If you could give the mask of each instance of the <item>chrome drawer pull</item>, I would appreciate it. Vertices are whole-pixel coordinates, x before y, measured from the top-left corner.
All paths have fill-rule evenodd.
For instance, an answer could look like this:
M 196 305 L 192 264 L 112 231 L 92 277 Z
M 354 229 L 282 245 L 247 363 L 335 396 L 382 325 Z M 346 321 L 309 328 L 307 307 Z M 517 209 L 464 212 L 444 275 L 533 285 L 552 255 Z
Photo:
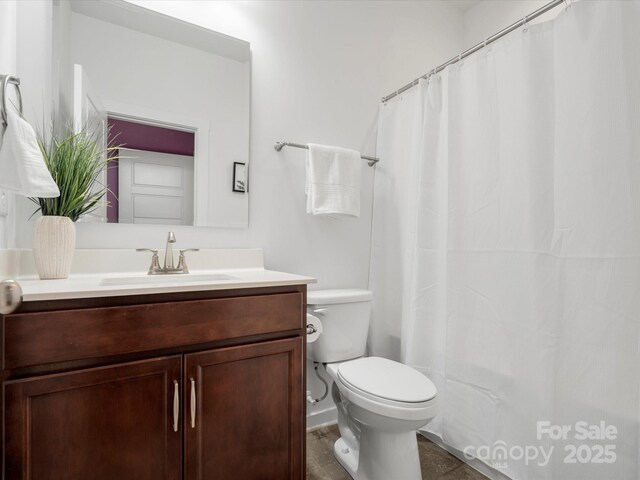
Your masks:
M 193 378 L 190 379 L 191 383 L 190 411 L 191 413 L 191 427 L 195 429 L 196 411 L 196 399 L 195 382 Z
M 174 389 L 173 412 L 173 428 L 174 432 L 178 432 L 179 410 L 179 389 L 178 382 L 174 379 Z

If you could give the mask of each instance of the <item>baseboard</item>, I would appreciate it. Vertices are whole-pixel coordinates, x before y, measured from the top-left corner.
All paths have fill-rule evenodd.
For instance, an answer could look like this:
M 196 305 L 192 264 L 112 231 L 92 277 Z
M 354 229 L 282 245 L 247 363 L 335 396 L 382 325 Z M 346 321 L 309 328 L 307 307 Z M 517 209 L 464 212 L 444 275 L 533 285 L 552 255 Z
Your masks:
M 307 431 L 311 431 L 327 426 L 332 425 L 337 423 L 337 408 L 333 405 L 323 410 L 308 413 L 307 418 Z

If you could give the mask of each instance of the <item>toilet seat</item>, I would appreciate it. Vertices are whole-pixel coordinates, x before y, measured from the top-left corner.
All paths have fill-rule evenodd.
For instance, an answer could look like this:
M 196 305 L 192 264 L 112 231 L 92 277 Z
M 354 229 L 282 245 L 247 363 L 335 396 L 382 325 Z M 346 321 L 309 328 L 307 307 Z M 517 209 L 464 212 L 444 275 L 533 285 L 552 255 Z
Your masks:
M 338 378 L 346 385 L 360 393 L 387 404 L 405 406 L 411 406 L 406 404 L 420 404 L 435 398 L 437 391 L 435 385 L 425 376 L 411 367 L 388 359 L 377 357 L 367 357 L 341 363 L 338 368 Z
M 427 419 L 433 416 L 434 409 L 437 402 L 437 392 L 434 385 L 429 379 L 410 367 L 393 361 L 376 357 L 367 357 L 340 363 L 327 364 L 327 371 L 334 380 L 345 399 L 373 413 L 400 420 L 410 420 Z M 431 386 L 433 394 L 428 400 L 409 402 L 394 400 L 375 395 L 362 389 L 345 379 L 344 371 L 349 372 L 350 368 L 344 368 L 341 374 L 341 367 L 351 363 L 373 358 L 396 364 L 388 369 L 392 372 L 397 371 L 396 366 L 403 367 L 412 371 L 424 378 L 419 382 L 424 386 Z M 358 367 L 373 367 L 377 362 L 362 362 Z M 351 380 L 355 381 L 353 377 L 346 373 Z

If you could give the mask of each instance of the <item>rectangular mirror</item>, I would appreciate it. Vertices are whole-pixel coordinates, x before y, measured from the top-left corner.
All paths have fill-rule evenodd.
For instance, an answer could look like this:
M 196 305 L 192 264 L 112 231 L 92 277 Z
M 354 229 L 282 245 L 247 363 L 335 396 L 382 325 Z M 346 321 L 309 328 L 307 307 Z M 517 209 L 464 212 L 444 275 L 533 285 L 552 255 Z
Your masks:
M 250 48 L 249 43 L 119 0 L 55 0 L 53 11 L 53 87 L 56 104 L 56 121 L 67 122 L 72 119 L 75 130 L 86 124 L 103 132 L 104 142 L 121 146 L 119 157 L 102 176 L 101 181 L 110 189 L 101 206 L 83 220 L 92 222 L 206 226 L 233 228 L 248 228 L 250 89 Z

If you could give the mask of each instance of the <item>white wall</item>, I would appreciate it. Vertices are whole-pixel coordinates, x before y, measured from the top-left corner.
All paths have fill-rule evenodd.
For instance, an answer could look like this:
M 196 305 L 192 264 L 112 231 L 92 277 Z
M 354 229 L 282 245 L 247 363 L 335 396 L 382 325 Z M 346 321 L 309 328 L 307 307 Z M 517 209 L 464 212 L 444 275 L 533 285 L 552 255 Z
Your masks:
M 461 13 L 441 2 L 263 2 L 137 1 L 142 5 L 248 41 L 252 47 L 252 97 L 250 226 L 248 230 L 177 228 L 176 233 L 180 245 L 199 247 L 264 247 L 268 267 L 318 276 L 320 287 L 367 287 L 373 170 L 363 165 L 363 213 L 360 219 L 338 221 L 311 217 L 305 213 L 304 190 L 304 151 L 291 149 L 276 153 L 271 146 L 278 140 L 330 143 L 374 154 L 376 114 L 380 97 L 424 72 L 425 68 L 457 52 L 460 47 Z M 162 246 L 166 228 L 161 226 L 101 225 L 78 224 L 78 248 Z M 20 247 L 30 247 L 31 226 L 19 228 L 17 242 Z
M 312 142 L 332 144 L 359 150 L 366 154 L 375 154 L 377 112 L 381 97 L 400 87 L 460 51 L 463 45 L 463 14 L 446 2 L 382 1 L 312 1 L 298 2 L 280 1 L 208 2 L 189 0 L 169 2 L 161 0 L 135 0 L 137 4 L 249 41 L 252 49 L 250 212 L 249 228 L 244 230 L 174 227 L 180 247 L 260 247 L 264 249 L 267 267 L 317 277 L 319 282 L 315 288 L 367 287 L 368 283 L 374 169 L 363 164 L 362 213 L 360 219 L 336 220 L 311 217 L 305 213 L 304 182 L 304 151 L 289 147 L 277 154 L 273 148 L 274 141 Z M 81 248 L 114 248 L 163 247 L 167 227 L 155 226 L 79 224 L 77 246 Z M 17 244 L 25 249 L 31 245 L 31 225 L 25 224 L 30 211 L 18 212 Z M 309 387 L 317 396 L 322 390 L 309 370 Z M 316 413 L 332 404 L 328 399 L 310 410 Z M 38 103 L 42 97 L 35 94 L 29 100 Z M 50 42 L 49 31 L 41 43 Z
M 250 228 L 244 232 L 206 230 L 178 232 L 178 238 L 202 246 L 258 246 L 264 248 L 267 264 L 271 268 L 311 275 L 320 279 L 316 288 L 368 287 L 373 177 L 374 171 L 363 162 L 362 216 L 358 219 L 337 221 L 311 217 L 305 213 L 304 188 L 304 151 L 287 147 L 277 154 L 271 146 L 277 140 L 336 144 L 374 155 L 376 140 L 376 119 L 380 98 L 425 72 L 432 66 L 457 53 L 462 45 L 462 14 L 443 2 L 331 2 L 264 2 L 164 2 L 160 0 L 134 2 L 248 41 L 252 49 L 252 94 Z M 312 416 L 309 424 L 317 424 L 332 418 L 331 395 L 327 399 L 308 409 Z M 317 398 L 322 392 L 322 385 L 316 379 L 312 368 L 308 368 L 308 387 Z M 158 242 L 163 228 L 135 235 L 137 241 Z M 98 245 L 98 232 L 81 232 L 81 241 L 87 245 Z M 134 246 L 130 240 L 125 246 Z
M 15 4 L 15 16 L 12 20 L 15 54 L 15 66 L 14 73 L 21 78 L 20 88 L 23 101 L 23 117 L 39 132 L 49 127 L 52 108 L 52 86 L 50 82 L 53 62 L 51 53 L 52 41 L 52 2 L 48 0 L 15 1 L 8 2 L 0 1 L 3 8 L 6 3 Z M 17 196 L 13 200 L 6 223 L 6 239 L 4 246 L 11 248 L 19 246 L 20 232 L 26 228 L 26 220 L 37 207 L 31 202 L 23 197 Z M 5 19 L 0 15 L 0 20 Z
M 18 76 L 21 80 L 20 88 L 23 100 L 23 111 L 25 118 L 33 125 L 41 128 L 46 119 L 50 118 L 51 106 L 51 86 L 49 80 L 51 76 L 51 26 L 52 4 L 47 0 L 18 1 L 12 0 L 1 0 L 0 5 L 0 73 Z M 8 194 L 8 209 L 9 215 L 5 218 L 0 216 L 0 249 L 16 247 L 16 231 L 26 218 L 20 210 L 20 200 L 25 205 L 27 201 Z M 9 94 L 15 104 L 14 90 L 12 87 Z M 34 209 L 30 204 L 28 210 L 30 214 Z

